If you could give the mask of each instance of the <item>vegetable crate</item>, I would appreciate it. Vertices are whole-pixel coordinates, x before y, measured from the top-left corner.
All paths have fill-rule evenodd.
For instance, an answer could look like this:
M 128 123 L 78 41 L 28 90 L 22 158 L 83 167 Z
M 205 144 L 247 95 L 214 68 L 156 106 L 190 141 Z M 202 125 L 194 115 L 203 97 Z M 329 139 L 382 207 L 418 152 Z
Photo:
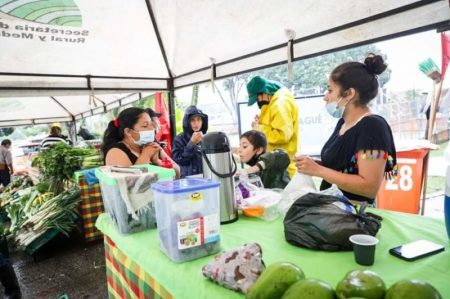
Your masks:
M 98 182 L 94 184 L 90 185 L 87 183 L 82 172 L 77 172 L 75 176 L 80 189 L 80 193 L 81 201 L 79 210 L 82 219 L 82 223 L 84 236 L 86 242 L 92 242 L 98 240 L 102 240 L 103 236 L 101 232 L 95 227 L 95 222 L 97 218 L 100 214 L 104 212 L 104 208 L 100 186 Z
M 175 170 L 164 168 L 153 165 L 140 165 L 129 168 L 125 168 L 105 166 L 101 167 L 95 169 L 95 175 L 99 180 L 103 199 L 106 212 L 110 215 L 117 225 L 118 229 L 121 234 L 128 234 L 138 232 L 156 227 L 156 220 L 153 191 L 150 188 L 151 184 L 159 180 L 172 180 L 175 176 Z
M 27 246 L 25 248 L 25 252 L 30 255 L 34 257 L 34 254 L 43 246 L 59 234 L 59 230 L 53 228 L 48 230 L 43 234 Z

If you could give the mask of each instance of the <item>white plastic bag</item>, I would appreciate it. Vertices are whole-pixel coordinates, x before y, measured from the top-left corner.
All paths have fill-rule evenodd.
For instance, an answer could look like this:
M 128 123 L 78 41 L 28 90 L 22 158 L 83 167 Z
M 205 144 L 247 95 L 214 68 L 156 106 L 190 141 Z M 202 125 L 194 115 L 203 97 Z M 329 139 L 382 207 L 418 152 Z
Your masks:
M 296 172 L 294 176 L 289 183 L 281 193 L 282 198 L 278 206 L 279 213 L 284 217 L 288 210 L 294 202 L 298 198 L 310 192 L 316 192 L 316 188 L 311 176 L 305 175 L 306 174 Z
M 242 199 L 241 209 L 244 215 L 248 217 L 257 217 L 267 221 L 272 221 L 279 217 L 278 209 L 278 205 L 281 199 L 281 194 L 270 189 L 260 189 L 255 191 L 254 195 L 248 198 Z

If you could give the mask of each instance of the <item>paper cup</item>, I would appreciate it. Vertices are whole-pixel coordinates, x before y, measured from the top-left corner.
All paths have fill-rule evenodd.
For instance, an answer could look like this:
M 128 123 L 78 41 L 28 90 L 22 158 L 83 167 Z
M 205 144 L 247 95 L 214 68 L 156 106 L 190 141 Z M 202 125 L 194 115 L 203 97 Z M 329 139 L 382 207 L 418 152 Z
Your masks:
M 360 234 L 356 234 L 358 235 L 353 235 L 349 238 L 353 245 L 353 248 L 355 260 L 359 265 L 369 266 L 373 265 L 374 261 L 376 244 L 378 243 L 378 239 L 372 236 L 368 235 Z

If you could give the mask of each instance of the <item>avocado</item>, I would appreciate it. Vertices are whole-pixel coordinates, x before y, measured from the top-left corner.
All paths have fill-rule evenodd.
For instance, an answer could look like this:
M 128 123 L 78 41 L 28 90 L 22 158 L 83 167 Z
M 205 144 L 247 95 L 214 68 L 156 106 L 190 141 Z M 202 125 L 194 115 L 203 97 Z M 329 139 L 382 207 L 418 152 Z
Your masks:
M 294 264 L 287 262 L 278 262 L 270 265 L 266 269 L 256 281 L 254 285 L 249 290 L 246 296 L 247 299 L 279 299 L 283 294 L 291 285 L 300 280 L 305 278 L 305 275 L 301 269 Z
M 336 294 L 339 299 L 342 299 L 352 297 L 361 297 L 369 299 L 383 299 L 386 289 L 385 285 L 382 279 L 375 272 L 368 270 L 354 270 L 347 273 L 343 279 L 338 284 L 336 288 Z
M 386 294 L 385 299 L 440 299 L 442 298 L 438 291 L 434 287 L 428 283 L 423 281 L 417 280 L 400 280 L 392 285 L 388 290 Z
M 316 298 L 325 299 L 335 299 L 335 294 L 332 286 L 326 282 L 317 279 L 311 278 L 306 278 L 308 279 L 303 279 L 291 285 L 281 298 L 282 299 L 296 299 L 300 298 L 305 299 L 318 299 Z

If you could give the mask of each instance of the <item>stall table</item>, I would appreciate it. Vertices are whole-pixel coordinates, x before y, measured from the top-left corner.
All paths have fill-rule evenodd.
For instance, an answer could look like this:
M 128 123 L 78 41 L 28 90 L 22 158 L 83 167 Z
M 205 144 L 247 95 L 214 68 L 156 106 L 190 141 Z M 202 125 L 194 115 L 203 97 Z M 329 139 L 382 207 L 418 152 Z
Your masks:
M 99 182 L 89 185 L 84 176 L 83 171 L 75 172 L 75 179 L 80 189 L 80 196 L 81 200 L 79 208 L 80 213 L 82 220 L 83 231 L 84 237 L 86 242 L 92 242 L 97 240 L 101 240 L 103 236 L 99 230 L 95 226 L 95 222 L 98 216 L 104 212 L 104 208 L 100 186 Z
M 373 212 L 383 217 L 382 227 L 377 236 L 380 241 L 376 249 L 375 264 L 369 267 L 360 266 L 354 261 L 353 252 L 326 252 L 309 250 L 293 246 L 285 241 L 283 223 L 281 218 L 269 223 L 259 219 L 240 217 L 237 222 L 221 226 L 221 250 L 228 250 L 250 242 L 257 242 L 262 246 L 263 258 L 267 266 L 280 260 L 297 264 L 303 269 L 307 277 L 318 278 L 328 282 L 335 287 L 348 271 L 356 269 L 369 269 L 378 273 L 383 279 L 388 287 L 395 282 L 402 279 L 420 279 L 430 283 L 439 290 L 443 298 L 450 298 L 450 247 L 443 220 L 392 211 L 373 209 Z M 121 235 L 107 213 L 98 217 L 96 225 L 104 234 L 108 290 L 111 298 L 225 298 L 244 298 L 244 295 L 226 289 L 204 278 L 201 272 L 202 266 L 212 260 L 213 256 L 209 256 L 189 262 L 177 264 L 164 255 L 159 248 L 159 241 L 156 229 L 129 235 Z M 425 239 L 439 243 L 445 246 L 444 252 L 412 262 L 408 262 L 392 256 L 387 252 L 390 248 L 419 239 Z

